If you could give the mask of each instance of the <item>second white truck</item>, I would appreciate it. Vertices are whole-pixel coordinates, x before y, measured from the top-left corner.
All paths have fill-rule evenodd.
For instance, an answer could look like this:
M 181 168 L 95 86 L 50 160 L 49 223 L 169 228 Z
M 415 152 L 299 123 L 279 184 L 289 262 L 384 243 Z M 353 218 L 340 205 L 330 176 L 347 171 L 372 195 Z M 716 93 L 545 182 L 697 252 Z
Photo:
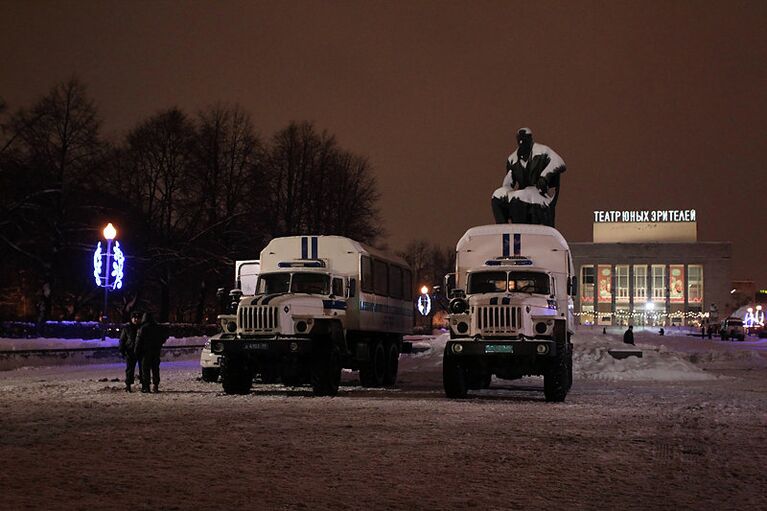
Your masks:
M 572 383 L 572 344 L 573 324 L 571 296 L 576 292 L 571 255 L 567 242 L 557 230 L 549 226 L 518 224 L 501 224 L 474 227 L 468 230 L 457 243 L 455 283 L 450 293 L 449 320 L 451 338 L 445 348 L 443 364 L 443 382 L 446 395 L 452 398 L 464 398 L 469 390 L 489 387 L 493 375 L 502 379 L 516 379 L 528 375 L 542 375 L 544 379 L 544 393 L 547 401 L 564 401 Z

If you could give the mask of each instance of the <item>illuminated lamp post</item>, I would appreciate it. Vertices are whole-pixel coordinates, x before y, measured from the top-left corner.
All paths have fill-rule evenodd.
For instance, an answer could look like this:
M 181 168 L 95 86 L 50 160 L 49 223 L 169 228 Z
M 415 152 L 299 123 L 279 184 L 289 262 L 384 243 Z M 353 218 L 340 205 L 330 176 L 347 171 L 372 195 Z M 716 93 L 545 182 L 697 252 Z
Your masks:
M 106 328 L 108 320 L 108 296 L 109 290 L 121 289 L 122 285 L 124 265 L 124 255 L 116 238 L 116 230 L 110 222 L 103 230 L 103 235 L 107 242 L 106 251 L 102 251 L 102 245 L 100 240 L 93 255 L 93 260 L 94 270 L 93 275 L 97 286 L 104 288 L 104 300 L 102 318 L 102 329 L 101 341 L 105 340 L 106 334 Z M 109 278 L 114 276 L 114 280 Z
M 432 325 L 432 319 L 430 315 L 432 311 L 432 302 L 431 298 L 429 294 L 429 287 L 425 285 L 420 288 L 421 293 L 418 298 L 416 303 L 417 309 L 421 316 L 429 318 L 428 326 L 431 331 Z

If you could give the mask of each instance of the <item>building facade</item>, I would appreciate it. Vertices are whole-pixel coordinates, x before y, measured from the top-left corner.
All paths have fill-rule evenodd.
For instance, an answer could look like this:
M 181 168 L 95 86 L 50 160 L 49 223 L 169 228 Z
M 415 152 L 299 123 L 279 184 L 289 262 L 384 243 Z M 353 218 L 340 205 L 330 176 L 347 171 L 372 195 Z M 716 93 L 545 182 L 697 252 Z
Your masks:
M 698 242 L 697 237 L 696 215 L 694 210 L 674 211 L 594 212 L 594 241 L 590 243 L 569 243 L 579 284 L 574 306 L 576 315 L 583 324 L 664 326 L 671 325 L 698 325 L 708 320 L 717 321 L 731 310 L 731 259 L 732 247 L 730 242 Z

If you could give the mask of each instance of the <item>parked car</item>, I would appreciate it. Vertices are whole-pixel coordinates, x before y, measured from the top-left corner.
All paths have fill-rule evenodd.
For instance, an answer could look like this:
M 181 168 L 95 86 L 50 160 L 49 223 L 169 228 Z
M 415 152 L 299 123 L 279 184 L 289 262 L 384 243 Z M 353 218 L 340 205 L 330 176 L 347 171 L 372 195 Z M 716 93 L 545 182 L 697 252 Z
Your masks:
M 217 382 L 220 374 L 220 368 L 221 356 L 212 353 L 210 340 L 207 340 L 203 348 L 201 354 L 200 363 L 202 374 L 202 380 L 208 382 Z
M 740 318 L 733 317 L 729 317 L 722 322 L 720 329 L 720 336 L 721 340 L 736 340 L 743 341 L 745 338 L 745 332 L 743 322 Z

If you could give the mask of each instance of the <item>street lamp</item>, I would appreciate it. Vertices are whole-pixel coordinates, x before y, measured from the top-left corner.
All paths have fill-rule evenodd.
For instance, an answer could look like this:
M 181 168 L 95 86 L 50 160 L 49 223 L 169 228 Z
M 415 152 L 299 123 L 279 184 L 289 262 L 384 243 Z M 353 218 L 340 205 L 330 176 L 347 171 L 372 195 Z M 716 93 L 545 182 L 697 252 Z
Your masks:
M 104 341 L 106 334 L 106 327 L 108 320 L 108 293 L 110 289 L 121 289 L 122 285 L 124 265 L 124 255 L 120 247 L 119 241 L 115 241 L 117 232 L 112 223 L 109 223 L 103 230 L 103 235 L 107 242 L 106 251 L 102 252 L 101 240 L 98 243 L 93 257 L 94 271 L 93 275 L 97 286 L 104 288 L 104 300 L 102 318 L 102 331 L 101 340 Z M 110 280 L 110 276 L 115 278 Z

